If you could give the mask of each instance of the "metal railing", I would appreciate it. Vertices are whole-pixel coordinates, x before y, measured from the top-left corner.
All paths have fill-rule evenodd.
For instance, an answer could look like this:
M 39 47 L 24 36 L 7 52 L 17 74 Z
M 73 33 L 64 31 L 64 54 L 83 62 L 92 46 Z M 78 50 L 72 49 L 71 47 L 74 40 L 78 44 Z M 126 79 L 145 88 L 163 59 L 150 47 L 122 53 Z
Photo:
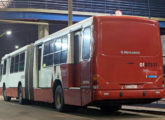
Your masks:
M 165 0 L 73 0 L 73 9 L 74 11 L 93 12 L 104 13 L 115 14 L 113 13 L 117 10 L 119 10 L 123 11 L 124 14 L 131 15 L 145 16 L 152 17 L 164 17 L 165 19 Z M 66 10 L 68 9 L 68 0 L 0 0 L 0 8 L 30 8 L 47 9 Z

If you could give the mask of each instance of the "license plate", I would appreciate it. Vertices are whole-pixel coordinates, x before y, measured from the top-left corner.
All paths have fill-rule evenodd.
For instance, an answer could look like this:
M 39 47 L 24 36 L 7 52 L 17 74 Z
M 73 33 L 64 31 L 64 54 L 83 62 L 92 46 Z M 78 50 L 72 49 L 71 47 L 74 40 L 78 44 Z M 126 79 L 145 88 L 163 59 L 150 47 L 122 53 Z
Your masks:
M 125 85 L 125 88 L 128 89 L 137 89 L 139 87 L 136 85 Z

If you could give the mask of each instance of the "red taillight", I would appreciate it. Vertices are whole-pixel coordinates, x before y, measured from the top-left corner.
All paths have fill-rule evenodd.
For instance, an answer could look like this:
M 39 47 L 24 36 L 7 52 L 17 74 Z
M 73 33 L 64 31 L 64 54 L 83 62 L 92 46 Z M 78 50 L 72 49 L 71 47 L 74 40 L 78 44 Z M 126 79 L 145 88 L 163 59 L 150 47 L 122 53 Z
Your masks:
M 93 77 L 93 89 L 98 89 L 98 77 L 99 76 L 95 75 Z
M 98 78 L 96 74 L 93 78 L 93 85 L 98 85 Z
M 162 87 L 165 88 L 165 77 L 164 75 L 162 83 Z

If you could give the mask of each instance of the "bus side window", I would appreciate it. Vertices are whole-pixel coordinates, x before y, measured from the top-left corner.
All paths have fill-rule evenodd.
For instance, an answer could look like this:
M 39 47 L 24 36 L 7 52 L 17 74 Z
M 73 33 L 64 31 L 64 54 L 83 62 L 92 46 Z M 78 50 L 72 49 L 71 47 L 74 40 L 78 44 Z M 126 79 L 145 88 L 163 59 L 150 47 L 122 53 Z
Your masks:
M 77 64 L 79 63 L 80 52 L 81 38 L 81 30 L 77 31 L 74 33 L 74 63 Z
M 68 41 L 67 36 L 66 36 L 62 38 L 62 46 L 61 59 L 61 63 L 66 63 L 67 61 L 68 47 Z
M 82 56 L 83 60 L 88 60 L 90 57 L 90 53 L 91 39 L 91 29 L 92 28 L 88 27 L 84 29 L 83 34 L 83 43 L 82 52 Z
M 61 52 L 62 47 L 61 42 L 61 38 L 59 38 L 55 40 L 55 49 L 54 60 L 54 64 L 60 64 Z
M 59 64 L 68 62 L 67 61 L 68 47 L 68 40 L 67 35 L 66 35 L 62 37 L 57 39 L 55 42 L 55 47 L 54 60 L 54 64 Z
M 0 83 L 2 79 L 2 72 L 3 66 L 4 65 L 0 64 Z
M 11 57 L 11 62 L 10 69 L 10 73 L 13 73 L 14 71 L 14 57 Z
M 7 62 L 8 61 L 4 60 L 3 69 L 3 75 L 7 74 L 6 73 L 6 68 Z
M 14 61 L 14 72 L 18 72 L 18 68 L 19 60 L 19 55 L 16 55 Z
M 41 68 L 41 59 L 42 49 L 42 45 L 39 45 L 38 48 L 38 70 L 42 69 Z
M 25 53 L 21 53 L 19 59 L 19 71 L 24 71 L 24 67 L 25 59 Z
M 54 43 L 53 39 L 52 41 L 50 41 L 44 44 L 44 49 L 43 62 L 43 67 L 45 67 L 53 65 L 53 53 L 55 50 Z

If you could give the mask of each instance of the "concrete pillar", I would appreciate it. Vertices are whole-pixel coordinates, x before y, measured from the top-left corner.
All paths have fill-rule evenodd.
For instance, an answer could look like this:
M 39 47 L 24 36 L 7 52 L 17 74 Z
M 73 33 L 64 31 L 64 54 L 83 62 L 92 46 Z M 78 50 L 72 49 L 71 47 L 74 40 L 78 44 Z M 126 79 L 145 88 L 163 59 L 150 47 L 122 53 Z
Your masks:
M 68 26 L 72 25 L 72 0 L 68 0 Z
M 40 39 L 48 35 L 49 35 L 49 25 L 38 25 L 38 39 Z

